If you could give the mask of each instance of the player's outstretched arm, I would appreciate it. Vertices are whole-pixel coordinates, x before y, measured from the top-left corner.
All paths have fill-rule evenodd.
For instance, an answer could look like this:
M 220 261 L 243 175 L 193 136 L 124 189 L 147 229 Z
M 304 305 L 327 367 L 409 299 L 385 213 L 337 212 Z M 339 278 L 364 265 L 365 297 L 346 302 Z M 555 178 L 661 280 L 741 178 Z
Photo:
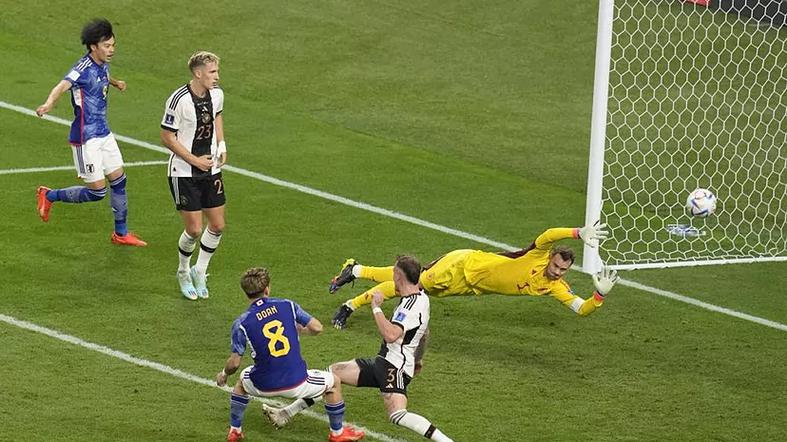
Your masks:
M 619 279 L 616 271 L 611 269 L 607 267 L 603 267 L 601 271 L 592 277 L 596 291 L 599 294 L 603 297 L 607 295 L 612 289 Z
M 300 326 L 300 324 L 296 324 L 299 332 L 303 334 L 310 335 L 316 335 L 320 334 L 323 330 L 323 326 L 321 322 L 315 318 L 313 316 L 305 326 Z
M 608 238 L 608 234 L 607 225 L 597 221 L 595 224 L 582 227 L 578 229 L 578 237 L 589 246 L 594 248 L 597 247 L 600 242 Z
M 71 83 L 66 80 L 61 80 L 50 92 L 44 104 L 40 105 L 36 110 L 36 114 L 41 117 L 50 112 L 61 96 L 67 91 L 71 88 Z
M 590 297 L 585 299 L 574 294 L 567 284 L 561 284 L 554 288 L 550 295 L 580 316 L 584 317 L 590 315 L 603 305 L 605 300 L 605 296 L 611 289 L 618 280 L 616 272 L 605 267 L 599 274 L 592 276 L 596 289 Z
M 539 235 L 531 246 L 518 252 L 504 254 L 504 256 L 515 257 L 523 255 L 533 249 L 546 250 L 550 250 L 555 242 L 565 239 L 582 239 L 584 242 L 592 247 L 597 247 L 599 243 L 608 237 L 607 225 L 596 222 L 595 224 L 577 228 L 573 228 L 557 227 L 548 229 L 540 235 Z

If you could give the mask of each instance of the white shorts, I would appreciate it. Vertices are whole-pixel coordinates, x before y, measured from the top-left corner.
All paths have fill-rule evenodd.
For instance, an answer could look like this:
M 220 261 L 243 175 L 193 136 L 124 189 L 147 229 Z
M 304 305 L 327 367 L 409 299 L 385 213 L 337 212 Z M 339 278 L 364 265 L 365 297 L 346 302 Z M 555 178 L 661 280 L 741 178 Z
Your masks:
M 74 161 L 78 176 L 86 183 L 90 183 L 100 181 L 107 175 L 123 166 L 123 160 L 117 143 L 112 133 L 104 137 L 90 139 L 83 145 L 72 145 L 72 149 Z
M 292 388 L 284 390 L 276 390 L 268 391 L 260 390 L 254 385 L 249 377 L 252 366 L 249 366 L 242 371 L 240 377 L 243 386 L 246 392 L 254 396 L 263 397 L 283 397 L 296 399 L 301 398 L 316 398 L 320 397 L 328 390 L 334 386 L 334 377 L 332 373 L 326 371 L 309 369 L 307 372 L 308 376 L 306 381 Z

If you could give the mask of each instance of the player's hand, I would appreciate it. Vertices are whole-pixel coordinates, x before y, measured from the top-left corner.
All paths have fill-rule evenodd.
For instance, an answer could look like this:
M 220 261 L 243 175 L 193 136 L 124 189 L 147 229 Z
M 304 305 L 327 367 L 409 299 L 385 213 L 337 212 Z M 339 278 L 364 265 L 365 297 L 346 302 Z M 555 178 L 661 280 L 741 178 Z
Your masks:
M 226 163 L 227 156 L 226 152 L 222 152 L 224 153 L 219 154 L 218 158 L 218 162 L 216 165 L 216 167 L 220 168 L 224 166 Z
M 227 376 L 224 370 L 223 370 L 216 374 L 216 384 L 221 387 L 226 386 Z
M 618 282 L 619 278 L 616 271 L 611 269 L 607 267 L 603 267 L 601 271 L 593 276 L 593 281 L 597 291 L 602 296 L 604 296 L 610 292 L 614 285 Z
M 52 108 L 52 105 L 48 103 L 44 103 L 37 108 L 36 111 L 37 116 L 42 117 L 46 114 L 50 112 Z
M 126 90 L 127 86 L 125 81 L 119 80 L 115 80 L 115 84 L 114 85 L 118 90 L 122 92 Z
M 212 168 L 213 164 L 213 157 L 210 155 L 204 155 L 199 157 L 195 157 L 195 158 L 191 164 L 199 169 L 203 171 L 208 171 Z
M 416 361 L 414 365 L 414 375 L 418 375 L 422 370 L 423 366 L 423 362 L 421 361 Z
M 380 307 L 383 303 L 385 299 L 384 295 L 379 291 L 375 291 L 372 295 L 372 299 L 371 302 L 372 308 Z
M 594 248 L 598 246 L 599 242 L 608 238 L 608 234 L 607 225 L 602 223 L 601 224 L 597 221 L 595 224 L 586 226 L 579 229 L 579 236 L 587 245 Z

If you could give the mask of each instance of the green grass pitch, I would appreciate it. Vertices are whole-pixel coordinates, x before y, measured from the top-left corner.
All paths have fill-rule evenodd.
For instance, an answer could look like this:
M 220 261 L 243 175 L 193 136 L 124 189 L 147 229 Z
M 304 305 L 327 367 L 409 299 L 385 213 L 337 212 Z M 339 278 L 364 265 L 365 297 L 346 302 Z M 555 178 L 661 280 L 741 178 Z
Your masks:
M 79 31 L 87 19 L 106 15 L 115 25 L 118 46 L 111 74 L 128 82 L 126 93 L 110 92 L 110 122 L 113 132 L 157 145 L 164 99 L 189 78 L 185 60 L 197 49 L 213 50 L 220 56 L 230 165 L 522 247 L 549 226 L 578 226 L 583 223 L 597 9 L 596 2 L 488 1 L 421 2 L 345 1 L 208 1 L 16 2 L 1 0 L 0 57 L 3 61 L 0 101 L 34 110 L 80 56 Z M 409 409 L 427 417 L 455 441 L 590 440 L 787 440 L 786 332 L 624 286 L 617 286 L 601 311 L 583 319 L 551 299 L 490 296 L 433 300 L 432 341 L 422 374 L 412 381 Z M 170 198 L 163 165 L 129 167 L 130 228 L 151 243 L 146 249 L 117 248 L 109 243 L 112 221 L 107 203 L 54 206 L 48 225 L 36 217 L 34 187 L 76 185 L 73 170 L 0 174 L 3 213 L 0 219 L 0 313 L 211 380 L 229 353 L 229 324 L 246 306 L 237 278 L 249 266 L 264 265 L 271 269 L 273 294 L 294 299 L 328 325 L 336 306 L 367 284 L 328 295 L 328 282 L 346 256 L 371 264 L 389 264 L 398 253 L 412 253 L 425 262 L 455 248 L 493 249 L 482 244 L 226 171 L 227 230 L 210 268 L 211 299 L 193 303 L 180 296 L 174 276 L 181 225 Z M 0 322 L 0 440 L 222 441 L 228 424 L 229 398 L 225 392 Z M 787 266 L 771 263 L 626 272 L 626 279 L 783 324 L 787 322 Z M 0 170 L 72 165 L 66 127 L 0 107 Z M 367 308 L 353 315 L 349 329 L 301 339 L 306 361 L 313 368 L 376 352 L 380 341 Z M 266 423 L 256 403 L 248 409 L 244 426 L 249 441 L 324 441 L 328 426 L 305 415 L 278 432 Z M 393 439 L 422 440 L 388 422 L 377 391 L 346 388 L 347 419 Z M 165 160 L 165 155 L 121 142 L 126 162 Z M 566 278 L 583 297 L 592 291 L 591 278 L 574 270 Z M 67 119 L 72 111 L 65 96 L 52 114 Z

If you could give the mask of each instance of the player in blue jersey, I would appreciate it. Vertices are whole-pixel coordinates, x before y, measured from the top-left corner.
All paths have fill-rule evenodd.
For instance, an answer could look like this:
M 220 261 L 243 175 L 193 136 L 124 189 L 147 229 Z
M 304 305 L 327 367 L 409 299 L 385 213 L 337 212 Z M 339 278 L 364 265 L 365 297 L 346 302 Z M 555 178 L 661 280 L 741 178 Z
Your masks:
M 332 373 L 319 370 L 308 370 L 300 352 L 299 332 L 314 335 L 319 334 L 323 329 L 322 324 L 293 301 L 285 299 L 270 298 L 270 278 L 267 268 L 251 268 L 245 272 L 241 279 L 241 287 L 251 301 L 250 307 L 233 322 L 231 334 L 231 353 L 222 370 L 216 376 L 217 385 L 226 386 L 227 377 L 237 371 L 248 343 L 254 364 L 243 370 L 231 394 L 230 407 L 230 427 L 227 440 L 233 442 L 244 438 L 241 426 L 250 395 L 261 397 L 273 397 L 278 396 L 305 400 L 312 406 L 315 398 L 324 397 L 330 428 L 328 440 L 332 442 L 356 441 L 363 439 L 364 433 L 342 423 L 345 409 L 341 391 L 341 381 Z
M 111 238 L 112 242 L 119 245 L 144 246 L 148 244 L 127 230 L 127 211 L 126 176 L 123 169 L 123 159 L 115 139 L 107 124 L 107 96 L 110 84 L 122 92 L 126 89 L 126 82 L 110 77 L 109 65 L 115 52 L 115 40 L 111 23 L 105 19 L 95 19 L 84 26 L 80 39 L 88 51 L 51 91 L 45 103 L 36 109 L 37 116 L 42 116 L 50 112 L 61 96 L 67 91 L 71 91 L 74 120 L 72 124 L 69 139 L 78 175 L 86 185 L 57 189 L 40 186 L 36 190 L 38 211 L 44 223 L 48 221 L 51 207 L 54 202 L 81 203 L 103 200 L 107 193 L 105 178 L 109 181 L 111 206 L 115 225 Z
M 391 422 L 409 429 L 429 439 L 439 442 L 454 442 L 424 417 L 408 410 L 407 386 L 421 367 L 427 339 L 430 316 L 430 299 L 419 283 L 422 267 L 416 258 L 408 256 L 398 256 L 393 268 L 393 280 L 396 295 L 402 298 L 388 321 L 379 305 L 385 300 L 381 291 L 374 292 L 372 303 L 372 312 L 377 329 L 383 340 L 380 350 L 375 358 L 361 358 L 332 364 L 328 370 L 344 384 L 362 387 L 371 387 L 379 389 L 387 412 Z M 264 407 L 265 413 L 275 426 L 281 427 L 289 423 L 293 416 L 314 404 L 298 399 L 283 408 Z

